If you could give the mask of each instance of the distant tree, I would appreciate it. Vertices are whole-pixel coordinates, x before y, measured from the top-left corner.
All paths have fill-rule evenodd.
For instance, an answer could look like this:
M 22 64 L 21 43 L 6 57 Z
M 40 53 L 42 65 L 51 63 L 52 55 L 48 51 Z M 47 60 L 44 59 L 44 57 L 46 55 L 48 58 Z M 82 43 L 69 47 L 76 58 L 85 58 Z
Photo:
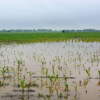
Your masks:
M 62 30 L 62 33 L 65 33 L 65 30 Z
M 10 30 L 8 30 L 5 32 L 10 32 Z
M 68 30 L 66 30 L 66 33 L 70 31 Z
M 6 29 L 3 29 L 2 32 L 6 32 Z
M 70 31 L 69 30 L 62 30 L 62 33 L 66 33 Z

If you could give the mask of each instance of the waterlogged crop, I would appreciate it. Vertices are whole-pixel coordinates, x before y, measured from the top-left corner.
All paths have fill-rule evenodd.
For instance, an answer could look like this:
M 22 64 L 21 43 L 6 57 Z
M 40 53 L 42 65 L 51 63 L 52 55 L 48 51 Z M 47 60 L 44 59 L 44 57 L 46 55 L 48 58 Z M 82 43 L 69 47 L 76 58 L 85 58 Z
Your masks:
M 60 84 L 60 78 L 58 78 L 59 86 Z
M 67 93 L 69 89 L 68 88 L 68 84 L 66 80 L 65 82 L 64 82 L 66 87 L 65 90 L 67 90 Z
M 65 81 L 67 81 L 67 79 L 65 75 L 63 73 L 63 78 L 64 76 Z
M 28 97 L 29 95 L 29 88 L 31 87 L 27 86 L 28 92 Z
M 3 78 L 5 78 L 4 75 L 6 71 L 5 65 L 1 70 L 0 70 L 3 76 Z M 0 68 L 1 68 L 1 67 L 0 66 Z
M 55 75 L 55 72 L 53 70 L 53 76 L 55 80 L 55 82 L 56 82 L 58 78 L 58 74 Z
M 49 86 L 46 88 L 49 88 L 50 95 L 51 97 L 52 90 L 53 89 Z
M 0 80 L 0 86 L 4 85 L 3 84 Z
M 23 63 L 22 60 L 19 60 L 17 61 L 19 65 Z
M 40 79 L 40 80 L 43 86 L 43 78 Z
M 55 81 L 56 82 L 58 78 L 58 74 L 54 77 Z
M 14 72 L 15 75 L 15 69 L 16 68 L 12 67 L 12 71 Z
M 24 91 L 25 84 L 24 83 L 25 80 L 22 78 L 23 79 L 19 78 L 18 80 L 20 81 L 20 84 L 22 88 L 22 91 Z
M 45 71 L 46 77 L 47 80 L 48 71 L 47 67 L 46 69 L 46 73 Z
M 44 61 L 41 62 L 43 67 L 44 64 Z
M 74 86 L 76 93 L 77 91 L 77 83 L 76 86 Z
M 30 77 L 30 85 L 31 83 L 31 78 L 33 74 L 37 74 L 34 72 L 30 72 L 32 71 L 26 73 L 29 73 Z
M 87 75 L 90 76 L 90 70 L 88 69 L 89 70 L 85 69 L 83 70 L 86 71 Z
M 58 94 L 58 98 L 62 98 L 63 97 L 63 93 L 59 93 L 61 94 Z
M 14 73 L 14 78 L 13 83 L 14 81 L 14 87 L 15 85 L 15 68 L 13 66 L 12 69 Z
M 54 76 L 52 75 L 53 76 L 48 75 L 49 78 L 51 82 L 51 86 L 52 84 L 52 83 Z
M 38 93 L 38 97 L 43 97 L 43 93 Z
M 10 67 L 6 66 L 6 70 L 8 73 L 8 77 L 9 75 L 9 68 Z
M 60 59 L 59 58 L 57 59 L 60 64 Z

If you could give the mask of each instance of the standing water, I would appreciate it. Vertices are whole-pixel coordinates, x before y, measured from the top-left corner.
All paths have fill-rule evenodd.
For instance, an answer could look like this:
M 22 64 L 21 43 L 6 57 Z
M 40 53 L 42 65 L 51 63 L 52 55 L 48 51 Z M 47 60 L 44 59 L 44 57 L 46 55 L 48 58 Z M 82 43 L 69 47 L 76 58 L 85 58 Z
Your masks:
M 36 100 L 46 99 L 57 100 L 63 99 L 61 100 L 75 100 L 73 99 L 82 100 L 100 100 L 100 43 L 96 42 L 92 42 L 88 43 L 84 42 L 66 41 L 68 42 L 53 42 L 37 43 L 23 44 L 19 44 L 13 43 L 8 45 L 4 44 L 1 44 L 0 51 L 0 100 L 11 100 L 16 99 L 14 100 L 20 99 L 27 100 L 27 99 L 31 100 L 35 99 Z

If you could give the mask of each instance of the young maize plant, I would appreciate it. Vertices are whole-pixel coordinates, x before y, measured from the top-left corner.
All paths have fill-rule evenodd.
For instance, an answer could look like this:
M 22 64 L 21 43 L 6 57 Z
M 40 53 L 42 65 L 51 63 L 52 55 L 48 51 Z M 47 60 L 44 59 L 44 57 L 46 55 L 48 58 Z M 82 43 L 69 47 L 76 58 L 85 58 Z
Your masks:
M 46 77 L 47 80 L 48 71 L 47 67 L 46 69 L 46 73 L 45 71 Z
M 5 79 L 4 73 L 5 75 L 6 70 L 5 66 L 1 69 L 3 70 L 0 70 L 3 76 L 3 79 Z M 1 68 L 1 67 L 0 66 L 0 68 Z
M 90 76 L 90 70 L 88 69 L 89 70 L 85 69 L 84 68 L 84 72 L 85 70 L 88 76 L 89 78 Z
M 24 88 L 25 86 L 24 81 L 26 81 L 22 78 L 21 80 L 20 78 L 18 79 L 20 82 L 20 84 L 22 88 L 22 92 L 24 92 Z
M 66 87 L 65 90 L 67 89 L 67 93 L 68 93 L 68 89 L 69 91 L 68 86 L 68 84 L 66 80 L 65 82 L 64 82 Z
M 34 73 L 30 71 L 31 72 L 26 72 L 30 74 L 30 85 L 31 83 L 31 78 L 33 74 L 37 74 L 34 72 Z

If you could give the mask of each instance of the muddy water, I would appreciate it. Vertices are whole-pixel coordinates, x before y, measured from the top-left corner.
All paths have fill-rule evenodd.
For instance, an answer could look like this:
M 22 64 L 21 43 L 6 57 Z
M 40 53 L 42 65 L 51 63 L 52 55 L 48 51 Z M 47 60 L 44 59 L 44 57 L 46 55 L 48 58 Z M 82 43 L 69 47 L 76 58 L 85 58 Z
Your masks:
M 0 79 L 1 83 L 4 83 L 4 85 L 0 86 L 0 100 L 4 100 L 8 99 L 9 100 L 13 99 L 28 100 L 33 100 L 33 98 L 36 100 L 41 100 L 45 98 L 48 99 L 57 100 L 75 100 L 73 99 L 80 100 L 90 100 L 88 99 L 95 100 L 100 100 L 100 90 L 99 75 L 98 70 L 100 70 L 100 43 L 97 42 L 89 43 L 67 41 L 68 42 L 60 42 L 44 43 L 24 44 L 12 44 L 8 45 L 4 44 L 1 44 L 0 53 L 0 68 L 2 71 L 2 68 L 8 66 L 10 70 L 9 69 L 9 75 L 11 75 L 11 77 L 7 78 L 4 79 L 1 72 L 0 73 Z M 18 60 L 22 60 L 24 62 L 23 63 L 19 65 L 21 70 L 23 71 L 19 71 L 19 78 L 23 78 L 23 75 L 25 75 L 25 80 L 24 84 L 28 84 L 30 81 L 30 76 L 28 72 L 33 72 L 37 73 L 32 75 L 31 80 L 32 81 L 36 80 L 36 82 L 38 85 L 38 87 L 32 86 L 30 86 L 30 89 L 35 91 L 36 92 L 30 91 L 28 95 L 28 88 L 24 87 L 25 92 L 24 93 L 21 91 L 21 87 L 17 88 L 18 80 Z M 53 81 L 54 85 L 53 83 L 52 85 L 48 77 L 46 81 L 46 75 L 42 73 L 47 70 L 44 68 L 48 68 L 48 75 L 53 75 L 53 70 L 52 72 L 53 69 L 56 75 L 57 73 L 60 80 L 60 84 L 56 84 L 59 83 L 57 79 L 57 83 Z M 67 80 L 69 91 L 64 91 L 65 89 L 65 81 L 63 77 L 63 73 L 68 78 Z M 88 77 L 88 75 L 84 69 L 88 69 L 88 72 L 90 67 L 90 73 Z M 46 97 L 39 97 L 38 93 L 42 94 Z M 8 72 L 6 70 L 5 74 L 6 78 L 8 76 Z M 51 87 L 52 93 L 50 93 L 50 91 L 48 87 Z M 60 96 L 57 96 L 61 93 L 63 94 L 60 99 Z M 41 79 L 41 75 L 43 79 L 43 83 L 42 85 Z M 77 83 L 77 91 L 75 91 L 75 87 Z M 14 74 L 15 76 L 15 83 L 16 85 L 14 85 Z M 15 72 L 10 69 L 15 68 Z M 47 97 L 46 95 L 51 95 L 51 97 Z M 43 60 L 44 62 L 43 66 L 42 64 Z M 81 83 L 81 85 L 79 81 L 83 81 Z

